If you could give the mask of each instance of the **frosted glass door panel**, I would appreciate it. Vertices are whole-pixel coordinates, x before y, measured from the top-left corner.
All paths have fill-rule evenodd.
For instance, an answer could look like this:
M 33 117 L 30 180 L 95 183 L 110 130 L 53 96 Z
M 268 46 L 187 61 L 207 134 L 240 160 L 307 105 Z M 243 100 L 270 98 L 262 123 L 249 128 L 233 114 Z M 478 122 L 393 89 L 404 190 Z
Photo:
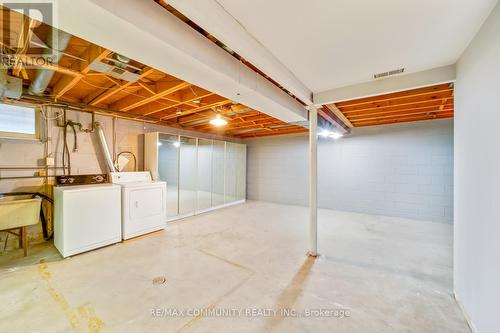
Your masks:
M 158 145 L 158 172 L 160 180 L 167 182 L 167 216 L 170 217 L 178 215 L 178 195 L 179 177 L 178 179 L 179 171 L 178 167 L 179 165 L 179 137 L 170 135 L 161 134 Z
M 237 200 L 237 192 L 238 158 L 238 151 L 237 144 L 226 142 L 225 167 L 225 182 L 224 180 L 225 188 L 225 203 L 229 203 L 233 202 Z
M 212 140 L 198 139 L 198 154 L 197 165 L 198 163 L 197 172 L 197 209 L 198 211 L 210 208 L 212 207 L 212 146 Z
M 197 183 L 197 151 L 196 138 L 181 137 L 179 172 L 179 215 L 183 215 L 193 213 L 196 211 Z
M 237 173 L 236 180 L 237 184 L 236 187 L 237 195 L 236 193 L 237 200 L 242 200 L 246 199 L 246 145 L 242 144 L 237 144 Z
M 225 142 L 219 141 L 213 141 L 212 166 L 212 207 L 220 206 L 224 204 L 224 164 L 225 146 Z

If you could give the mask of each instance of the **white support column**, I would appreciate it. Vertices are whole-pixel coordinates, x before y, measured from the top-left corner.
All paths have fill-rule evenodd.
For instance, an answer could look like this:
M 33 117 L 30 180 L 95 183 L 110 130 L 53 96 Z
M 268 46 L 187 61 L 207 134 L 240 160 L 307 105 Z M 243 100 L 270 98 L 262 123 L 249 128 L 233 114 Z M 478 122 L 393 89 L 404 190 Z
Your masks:
M 316 106 L 310 106 L 309 109 L 309 211 L 309 221 L 310 225 L 309 232 L 310 242 L 308 255 L 314 257 L 318 256 L 317 251 L 317 114 L 318 114 Z

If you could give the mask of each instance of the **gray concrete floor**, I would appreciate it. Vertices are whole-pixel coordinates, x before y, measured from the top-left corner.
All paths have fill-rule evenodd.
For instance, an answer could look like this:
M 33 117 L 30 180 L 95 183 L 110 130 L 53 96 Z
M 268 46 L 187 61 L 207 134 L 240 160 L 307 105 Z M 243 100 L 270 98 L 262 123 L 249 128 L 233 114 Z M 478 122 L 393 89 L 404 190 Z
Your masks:
M 470 332 L 452 294 L 452 227 L 448 225 L 327 210 L 319 210 L 319 249 L 321 256 L 315 260 L 306 258 L 308 233 L 307 208 L 259 202 L 243 204 L 171 223 L 165 231 L 61 260 L 50 244 L 36 247 L 29 258 L 21 259 L 19 250 L 0 257 L 0 332 L 202 332 L 454 332 Z M 264 309 L 279 309 L 292 308 L 299 316 L 306 309 L 347 310 L 347 316 L 340 318 L 340 312 L 331 311 L 331 317 L 310 317 L 265 313 Z M 218 311 L 241 310 L 243 314 L 224 317 L 196 316 L 196 312 L 179 316 L 167 315 L 168 309 Z M 157 316 L 151 313 L 157 308 Z

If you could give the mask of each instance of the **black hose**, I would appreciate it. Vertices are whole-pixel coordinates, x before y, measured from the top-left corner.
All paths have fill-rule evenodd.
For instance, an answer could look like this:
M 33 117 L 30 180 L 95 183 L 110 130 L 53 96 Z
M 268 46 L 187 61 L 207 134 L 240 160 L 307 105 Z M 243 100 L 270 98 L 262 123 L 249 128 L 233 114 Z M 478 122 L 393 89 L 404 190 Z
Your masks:
M 75 123 L 71 121 L 69 121 L 69 126 L 71 126 L 73 130 L 74 137 L 73 152 L 78 152 L 77 135 L 75 127 Z
M 66 122 L 63 128 L 63 152 L 62 156 L 63 172 L 65 175 L 67 174 L 71 174 L 71 163 L 69 149 L 67 143 L 67 124 Z M 66 172 L 67 169 L 67 173 Z

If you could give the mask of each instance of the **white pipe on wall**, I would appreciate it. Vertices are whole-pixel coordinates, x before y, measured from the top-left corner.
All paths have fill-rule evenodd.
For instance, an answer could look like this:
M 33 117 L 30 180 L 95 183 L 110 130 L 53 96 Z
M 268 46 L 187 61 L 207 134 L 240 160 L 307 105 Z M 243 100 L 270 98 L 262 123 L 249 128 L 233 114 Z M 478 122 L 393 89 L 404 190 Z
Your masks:
M 106 141 L 105 134 L 102 125 L 98 122 L 96 122 L 95 126 L 98 136 L 101 147 L 101 149 L 104 155 L 108 168 L 110 172 L 116 172 L 116 171 L 110 151 Z
M 317 251 L 317 133 L 317 107 L 311 105 L 309 108 L 309 225 L 309 234 L 310 242 L 308 255 L 314 257 L 318 256 Z

